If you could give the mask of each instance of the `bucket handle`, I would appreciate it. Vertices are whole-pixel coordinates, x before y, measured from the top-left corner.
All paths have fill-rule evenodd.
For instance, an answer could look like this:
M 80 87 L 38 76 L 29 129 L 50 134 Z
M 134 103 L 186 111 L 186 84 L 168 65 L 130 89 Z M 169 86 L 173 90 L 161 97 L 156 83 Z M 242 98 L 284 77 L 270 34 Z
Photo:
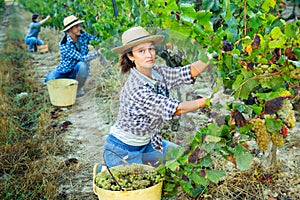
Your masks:
M 106 162 L 105 156 L 105 152 L 108 151 L 109 151 L 119 157 L 124 163 L 128 164 L 122 157 L 115 152 L 109 149 L 105 149 L 103 153 L 103 158 L 105 166 L 106 166 L 109 173 L 112 177 L 113 179 L 119 187 L 120 187 L 121 191 L 126 191 L 126 189 L 121 186 L 116 179 L 112 173 Z
M 78 84 L 76 83 L 71 83 L 67 86 L 72 86 Z

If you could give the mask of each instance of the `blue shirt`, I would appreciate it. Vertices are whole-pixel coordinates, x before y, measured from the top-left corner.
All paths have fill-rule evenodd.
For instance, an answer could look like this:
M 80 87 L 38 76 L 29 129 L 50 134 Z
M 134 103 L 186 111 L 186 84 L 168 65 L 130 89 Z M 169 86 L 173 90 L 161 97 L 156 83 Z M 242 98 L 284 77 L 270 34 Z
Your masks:
M 33 37 L 38 38 L 38 35 L 41 29 L 41 25 L 40 22 L 32 22 L 29 27 L 29 31 L 27 35 L 25 36 L 28 37 Z
M 56 67 L 57 72 L 62 73 L 67 73 L 73 70 L 75 66 L 78 62 L 86 62 L 89 66 L 89 61 L 98 57 L 98 53 L 96 52 L 88 53 L 88 45 L 91 40 L 101 41 L 101 39 L 97 37 L 91 35 L 87 33 L 82 31 L 79 37 L 78 38 L 79 45 L 80 49 L 77 48 L 75 43 L 68 33 L 67 35 L 67 32 L 60 42 L 60 53 L 61 59 L 60 64 Z

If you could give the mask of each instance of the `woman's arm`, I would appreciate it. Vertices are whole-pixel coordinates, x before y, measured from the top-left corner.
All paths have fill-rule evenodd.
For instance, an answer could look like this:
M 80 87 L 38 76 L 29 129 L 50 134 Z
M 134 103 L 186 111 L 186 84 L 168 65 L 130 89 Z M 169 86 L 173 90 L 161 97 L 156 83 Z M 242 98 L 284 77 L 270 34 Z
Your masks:
M 42 24 L 47 21 L 50 17 L 50 16 L 49 14 L 46 18 L 40 21 L 40 24 Z
M 183 102 L 179 103 L 179 104 L 176 110 L 175 115 L 179 115 L 189 113 L 187 112 L 192 112 L 202 107 L 206 106 L 206 99 L 208 98 L 203 98 L 199 99 L 188 101 Z
M 198 76 L 200 74 L 209 66 L 209 62 L 205 63 L 199 60 L 200 61 L 197 61 L 191 64 L 190 68 L 191 74 L 192 77 L 194 78 Z

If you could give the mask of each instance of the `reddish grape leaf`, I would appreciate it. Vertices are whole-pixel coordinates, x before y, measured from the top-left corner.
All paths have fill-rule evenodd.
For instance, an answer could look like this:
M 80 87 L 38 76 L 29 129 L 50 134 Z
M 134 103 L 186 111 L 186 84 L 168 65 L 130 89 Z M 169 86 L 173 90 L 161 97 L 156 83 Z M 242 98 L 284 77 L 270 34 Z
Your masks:
M 298 61 L 297 56 L 293 53 L 293 49 L 291 47 L 285 50 L 285 54 L 288 58 L 289 60 Z
M 273 56 L 270 60 L 270 62 L 274 64 L 275 62 L 276 64 L 276 62 L 280 57 L 281 53 L 281 49 L 277 48 L 275 48 Z
M 241 127 L 245 126 L 246 122 L 246 121 L 243 115 L 239 111 L 235 110 L 231 110 L 230 120 L 230 124 L 233 125 L 235 124 L 236 126 Z
M 197 146 L 195 150 L 189 155 L 188 159 L 189 163 L 193 163 L 192 164 L 198 163 L 197 162 L 199 158 L 200 150 L 201 149 Z
M 188 182 L 189 180 L 187 176 L 183 174 L 182 176 L 182 180 L 184 180 L 184 181 Z
M 203 170 L 199 170 L 201 171 L 199 172 L 201 176 L 205 178 L 206 176 L 206 171 L 202 169 Z
M 254 50 L 257 49 L 260 45 L 260 37 L 257 35 L 255 35 L 253 41 L 251 45 L 253 50 L 254 48 Z
M 285 97 L 280 97 L 266 101 L 265 106 L 265 114 L 273 114 L 279 110 L 281 108 L 283 99 L 287 98 Z
M 234 164 L 235 167 L 237 167 L 236 159 L 231 155 L 229 155 L 228 157 L 227 155 L 227 160 Z
M 274 182 L 273 178 L 271 174 L 262 174 L 264 175 L 260 175 L 258 178 L 260 182 L 267 183 L 274 183 Z

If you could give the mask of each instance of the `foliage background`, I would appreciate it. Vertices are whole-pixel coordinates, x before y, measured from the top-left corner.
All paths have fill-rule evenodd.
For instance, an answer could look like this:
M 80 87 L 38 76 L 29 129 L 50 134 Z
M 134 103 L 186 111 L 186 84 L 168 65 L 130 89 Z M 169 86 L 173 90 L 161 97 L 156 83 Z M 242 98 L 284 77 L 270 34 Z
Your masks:
M 270 63 L 271 59 L 276 53 L 276 48 L 284 52 L 291 47 L 293 55 L 299 56 L 299 22 L 287 23 L 281 19 L 277 2 L 269 0 L 261 1 L 197 1 L 193 2 L 161 1 L 118 1 L 118 17 L 115 16 L 112 1 L 100 1 L 94 2 L 82 1 L 19 1 L 33 12 L 37 12 L 45 16 L 50 13 L 52 17 L 48 24 L 62 31 L 62 22 L 64 17 L 70 14 L 76 14 L 80 18 L 85 20 L 85 30 L 102 38 L 104 42 L 100 44 L 107 58 L 116 57 L 108 49 L 108 42 L 112 46 L 120 45 L 119 33 L 134 25 L 141 25 L 149 28 L 154 33 L 162 33 L 168 36 L 165 47 L 169 42 L 177 44 L 185 64 L 201 58 L 205 60 L 206 51 L 217 52 L 219 58 L 213 62 L 217 68 L 217 74 L 213 74 L 216 78 L 218 85 L 231 89 L 236 99 L 247 100 L 250 94 L 254 93 L 257 99 L 258 104 L 250 105 L 239 102 L 231 102 L 228 106 L 250 117 L 262 114 L 264 107 L 264 102 L 269 99 L 276 98 L 287 92 L 294 96 L 294 90 L 297 86 L 298 79 L 289 77 L 291 73 L 300 67 L 297 60 L 291 61 L 285 53 L 280 54 L 275 63 Z M 243 139 L 231 149 L 232 141 L 229 136 L 231 131 L 236 131 L 246 137 L 253 136 L 249 126 L 242 128 L 227 124 L 220 128 L 213 124 L 198 132 L 192 143 L 190 150 L 186 152 L 186 156 L 179 159 L 177 163 L 169 163 L 168 167 L 174 174 L 173 179 L 178 181 L 183 189 L 192 196 L 197 196 L 202 190 L 201 186 L 207 186 L 207 181 L 217 182 L 225 173 L 217 171 L 213 172 L 209 170 L 213 162 L 209 159 L 214 156 L 213 152 L 217 151 L 226 157 L 232 155 L 237 159 L 238 167 L 247 168 L 243 163 L 249 163 L 252 158 L 242 145 Z M 214 145 L 209 144 L 204 146 L 207 152 L 205 159 L 197 165 L 192 160 L 186 161 L 190 156 L 197 155 L 197 147 L 204 144 L 203 135 L 211 135 L 210 140 Z M 266 64 L 273 70 L 262 75 L 253 70 L 248 68 L 247 63 L 252 63 L 259 68 L 259 64 Z M 261 39 L 257 48 L 252 44 L 257 35 Z M 196 174 L 200 169 L 206 169 L 204 177 Z M 230 50 L 224 49 L 224 41 L 230 42 Z M 169 191 L 174 191 L 175 184 L 169 184 Z M 182 178 L 182 172 L 186 172 L 187 179 Z M 270 80 L 264 81 L 267 76 Z M 194 188 L 195 184 L 200 187 Z M 276 84 L 269 84 L 275 81 Z

